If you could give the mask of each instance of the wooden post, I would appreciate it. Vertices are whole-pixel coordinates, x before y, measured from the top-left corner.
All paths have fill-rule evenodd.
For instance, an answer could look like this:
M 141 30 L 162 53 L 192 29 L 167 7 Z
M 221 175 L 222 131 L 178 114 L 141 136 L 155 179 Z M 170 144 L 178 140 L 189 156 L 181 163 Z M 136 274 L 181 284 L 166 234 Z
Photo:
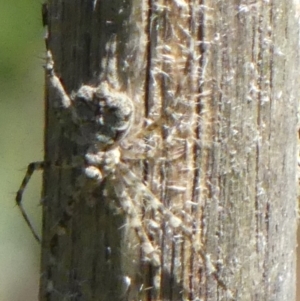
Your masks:
M 245 4 L 234 1 L 136 0 L 62 0 L 48 0 L 43 10 L 48 30 L 46 43 L 53 56 L 54 70 L 69 96 L 83 85 L 97 87 L 103 79 L 113 81 L 119 92 L 129 97 L 134 102 L 135 118 L 130 133 L 119 142 L 121 160 L 114 174 L 109 174 L 93 191 L 87 184 L 82 171 L 86 148 L 69 136 L 78 128 L 60 112 L 59 97 L 49 85 L 48 73 L 46 91 L 45 162 L 56 162 L 45 169 L 43 196 L 43 224 L 40 301 L 79 300 L 145 300 L 149 301 L 206 300 L 295 300 L 295 287 L 297 126 L 299 46 L 298 29 L 293 4 L 278 0 L 268 2 L 260 0 Z

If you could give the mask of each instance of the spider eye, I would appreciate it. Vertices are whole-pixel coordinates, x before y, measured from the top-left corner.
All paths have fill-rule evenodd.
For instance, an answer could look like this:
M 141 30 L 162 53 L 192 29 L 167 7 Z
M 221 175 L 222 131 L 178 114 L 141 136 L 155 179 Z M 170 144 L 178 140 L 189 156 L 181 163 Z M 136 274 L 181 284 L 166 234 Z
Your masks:
M 117 107 L 109 107 L 108 110 L 109 113 L 115 113 L 120 109 Z

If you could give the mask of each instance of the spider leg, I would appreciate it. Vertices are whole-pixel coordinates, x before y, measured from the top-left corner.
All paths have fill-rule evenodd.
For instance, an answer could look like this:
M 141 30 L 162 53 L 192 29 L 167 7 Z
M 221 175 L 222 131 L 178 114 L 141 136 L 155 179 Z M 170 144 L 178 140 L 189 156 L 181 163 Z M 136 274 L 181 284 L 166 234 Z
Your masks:
M 35 171 L 44 170 L 46 169 L 44 168 L 59 168 L 57 169 L 73 168 L 77 166 L 76 164 L 65 165 L 60 162 L 50 163 L 51 162 L 39 161 L 35 161 L 37 162 L 33 162 L 28 165 L 26 173 L 18 190 L 15 199 L 18 206 L 24 219 L 32 233 L 35 239 L 40 243 L 41 239 L 34 228 L 23 206 L 23 196 L 29 182 L 32 176 Z
M 36 239 L 40 244 L 41 240 L 39 236 L 33 226 L 22 204 L 23 196 L 25 190 L 34 172 L 40 170 L 44 170 L 45 166 L 45 162 L 41 161 L 37 161 L 39 162 L 33 162 L 28 165 L 26 174 L 25 175 L 18 191 L 16 195 L 16 202 L 18 206 L 25 221 L 29 227 L 35 239 Z
M 122 174 L 127 187 L 134 187 L 138 191 L 142 192 L 144 197 L 151 209 L 156 210 L 161 213 L 163 217 L 167 218 L 171 227 L 180 229 L 184 235 L 190 239 L 192 239 L 193 234 L 192 229 L 184 225 L 182 220 L 173 214 L 169 209 L 165 207 L 159 199 L 148 189 L 134 173 L 130 171 L 126 165 L 120 162 L 120 170 Z
M 72 104 L 71 98 L 69 97 L 62 84 L 60 80 L 56 75 L 54 69 L 54 62 L 53 60 L 51 51 L 47 51 L 47 56 L 45 68 L 48 79 L 49 79 L 50 87 L 54 89 L 57 94 L 57 100 L 58 98 L 60 103 L 59 103 L 58 107 L 60 107 L 64 109 L 68 109 Z
M 120 171 L 122 174 L 127 187 L 130 188 L 130 187 L 134 189 L 134 191 L 141 191 L 144 197 L 151 209 L 156 210 L 161 213 L 163 217 L 167 219 L 169 223 L 172 228 L 180 230 L 186 238 L 187 238 L 191 241 L 194 252 L 198 254 L 202 259 L 205 265 L 209 268 L 211 275 L 213 275 L 220 286 L 226 291 L 230 292 L 226 284 L 223 279 L 221 279 L 218 273 L 218 269 L 212 262 L 209 255 L 205 253 L 201 246 L 201 243 L 197 242 L 194 236 L 193 229 L 185 226 L 182 220 L 176 216 L 167 208 L 163 204 L 141 181 L 124 163 L 119 163 Z
M 123 210 L 126 214 L 129 219 L 129 223 L 131 228 L 133 228 L 141 244 L 141 248 L 147 258 L 149 258 L 152 264 L 157 267 L 160 266 L 160 256 L 159 251 L 155 249 L 146 232 L 142 224 L 142 221 L 139 215 L 138 208 L 136 204 L 135 204 L 130 196 L 127 192 L 126 189 L 122 188 L 120 184 L 115 186 L 115 190 L 119 199 L 120 199 L 120 204 Z

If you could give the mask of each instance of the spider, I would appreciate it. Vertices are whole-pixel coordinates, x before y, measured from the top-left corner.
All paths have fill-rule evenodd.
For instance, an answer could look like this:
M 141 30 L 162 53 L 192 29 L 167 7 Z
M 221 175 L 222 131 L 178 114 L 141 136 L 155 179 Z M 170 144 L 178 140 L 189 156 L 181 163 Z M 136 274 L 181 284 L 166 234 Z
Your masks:
M 169 210 L 162 203 L 130 169 L 121 159 L 120 142 L 127 136 L 134 121 L 134 105 L 131 99 L 124 93 L 116 91 L 108 81 L 103 81 L 96 87 L 82 85 L 76 93 L 67 94 L 61 82 L 55 73 L 52 55 L 48 50 L 45 68 L 50 87 L 56 94 L 59 103 L 54 104 L 59 110 L 59 114 L 63 115 L 62 121 L 72 122 L 72 140 L 86 148 L 85 156 L 75 163 L 73 167 L 83 166 L 84 184 L 84 192 L 92 191 L 105 180 L 109 180 L 114 188 L 122 210 L 129 220 L 130 226 L 134 229 L 139 240 L 144 256 L 155 266 L 160 266 L 160 258 L 159 251 L 153 245 L 149 238 L 148 230 L 143 223 L 140 214 L 141 205 L 135 196 L 140 195 L 147 209 L 159 213 L 164 221 L 174 229 L 179 230 L 186 236 L 192 239 L 192 229 L 184 225 L 183 221 Z M 17 193 L 16 202 L 24 218 L 35 238 L 39 242 L 41 241 L 30 220 L 22 204 L 23 194 L 32 175 L 36 171 L 50 167 L 63 168 L 60 164 L 55 164 L 40 161 L 29 164 L 25 176 Z M 72 217 L 72 210 L 67 208 L 64 216 Z M 149 223 L 148 228 L 156 228 L 158 224 Z M 67 205 L 72 208 L 74 201 Z M 58 223 L 64 225 L 64 220 Z M 151 130 L 153 125 L 148 126 Z
M 218 270 L 212 262 L 209 255 L 204 252 L 199 241 L 195 236 L 198 230 L 193 228 L 191 217 L 183 211 L 180 212 L 181 218 L 177 216 L 167 207 L 161 201 L 128 166 L 124 160 L 124 155 L 120 152 L 121 144 L 127 136 L 134 122 L 135 107 L 132 101 L 125 93 L 119 92 L 118 85 L 113 83 L 115 78 L 111 79 L 107 74 L 107 80 L 102 80 L 98 86 L 82 85 L 76 93 L 67 94 L 59 78 L 55 74 L 52 54 L 48 50 L 45 68 L 50 87 L 56 94 L 57 103 L 53 103 L 60 115 L 59 121 L 65 124 L 66 129 L 71 122 L 71 139 L 86 150 L 85 155 L 68 166 L 64 166 L 60 163 L 46 162 L 42 161 L 30 163 L 16 196 L 16 202 L 35 239 L 40 243 L 41 239 L 35 230 L 23 206 L 23 195 L 33 173 L 46 168 L 76 168 L 80 167 L 82 171 L 77 184 L 79 191 L 72 195 L 67 205 L 52 239 L 65 233 L 65 228 L 68 220 L 72 218 L 74 206 L 80 193 L 86 194 L 91 193 L 105 181 L 111 183 L 120 208 L 127 220 L 129 225 L 135 232 L 145 261 L 149 261 L 153 267 L 161 267 L 161 256 L 159 248 L 153 238 L 152 234 L 159 230 L 162 223 L 168 224 L 168 228 L 186 238 L 190 241 L 194 253 L 199 255 L 202 261 L 224 290 L 228 290 L 226 283 L 218 276 Z M 161 121 L 151 123 L 143 130 L 143 134 L 155 130 L 156 126 L 161 126 Z M 147 212 L 153 212 L 154 218 L 142 219 L 141 214 L 143 209 Z M 112 62 L 103 61 L 108 65 Z M 104 188 L 103 194 L 107 193 Z M 116 65 L 112 68 L 116 70 Z

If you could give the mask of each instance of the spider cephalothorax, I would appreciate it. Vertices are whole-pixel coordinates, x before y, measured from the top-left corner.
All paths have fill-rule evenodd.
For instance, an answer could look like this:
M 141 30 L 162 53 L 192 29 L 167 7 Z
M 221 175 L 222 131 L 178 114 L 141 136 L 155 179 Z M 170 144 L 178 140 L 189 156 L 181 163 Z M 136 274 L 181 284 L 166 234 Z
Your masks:
M 65 124 L 65 127 L 72 128 L 72 138 L 80 145 L 92 146 L 99 150 L 107 150 L 112 148 L 128 134 L 134 119 L 134 106 L 132 100 L 124 93 L 114 90 L 107 81 L 103 81 L 96 87 L 85 85 L 81 86 L 77 92 L 73 92 L 70 96 L 66 93 L 61 82 L 54 73 L 52 55 L 48 51 L 48 60 L 46 69 L 51 87 L 55 92 L 57 96 L 56 109 L 58 115 L 65 114 L 62 119 L 62 123 L 67 123 L 63 119 L 66 119 L 73 124 Z
M 115 145 L 127 135 L 131 127 L 134 117 L 134 107 L 131 99 L 121 92 L 113 92 L 109 84 L 105 81 L 96 87 L 87 86 L 85 85 L 80 88 L 77 93 L 72 95 L 72 104 L 73 108 L 72 113 L 72 120 L 78 127 L 79 135 L 82 139 L 82 143 L 91 145 L 92 144 L 99 149 L 104 150 L 111 148 Z

